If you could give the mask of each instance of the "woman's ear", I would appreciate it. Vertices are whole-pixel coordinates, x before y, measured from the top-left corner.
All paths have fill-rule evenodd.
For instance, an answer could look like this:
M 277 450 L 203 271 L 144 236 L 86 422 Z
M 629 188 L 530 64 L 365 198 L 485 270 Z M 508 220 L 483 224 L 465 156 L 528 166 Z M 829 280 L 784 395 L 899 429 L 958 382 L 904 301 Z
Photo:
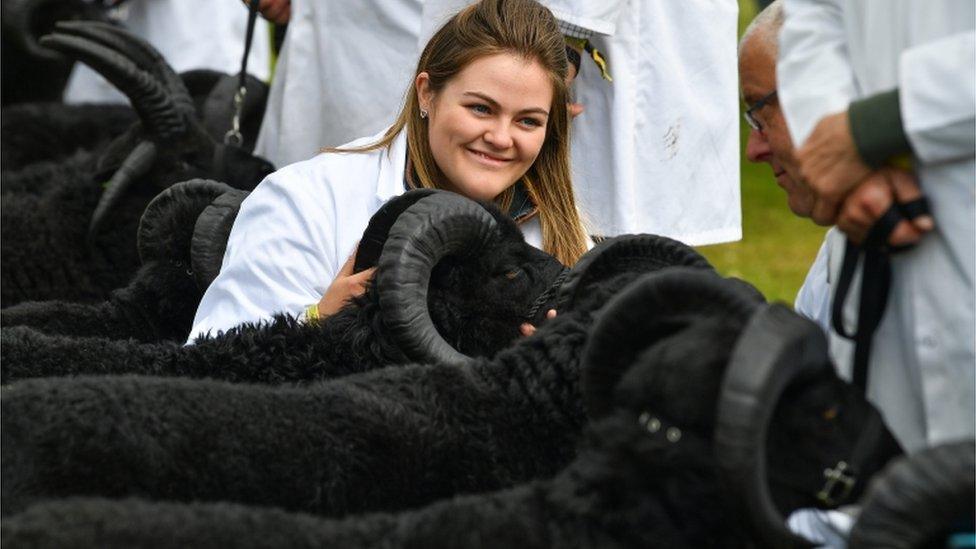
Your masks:
M 429 111 L 433 101 L 433 93 L 430 87 L 430 80 L 428 72 L 420 72 L 415 79 L 415 88 L 420 108 L 425 111 Z

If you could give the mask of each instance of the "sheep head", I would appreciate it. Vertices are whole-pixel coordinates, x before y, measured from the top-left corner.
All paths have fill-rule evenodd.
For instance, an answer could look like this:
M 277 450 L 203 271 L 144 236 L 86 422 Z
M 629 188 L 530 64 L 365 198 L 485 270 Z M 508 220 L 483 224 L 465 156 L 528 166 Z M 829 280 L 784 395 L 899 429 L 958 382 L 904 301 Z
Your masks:
M 249 190 L 274 169 L 271 164 L 240 149 L 215 142 L 197 116 L 194 103 L 181 79 L 156 50 L 145 41 L 111 24 L 92 22 L 66 22 L 57 24 L 55 32 L 41 39 L 41 44 L 88 64 L 127 95 L 141 121 L 110 144 L 97 162 L 95 177 L 110 176 L 101 199 L 92 216 L 89 231 L 90 238 L 97 234 L 109 214 L 121 201 L 126 191 L 135 181 L 146 179 L 163 188 L 175 181 L 207 175 L 218 178 L 235 187 Z
M 396 361 L 464 363 L 474 356 L 490 356 L 519 336 L 519 326 L 532 308 L 543 309 L 555 301 L 543 299 L 565 268 L 551 256 L 526 243 L 515 223 L 491 205 L 479 204 L 453 193 L 427 189 L 412 191 L 390 200 L 373 217 L 357 249 L 355 271 L 377 266 L 377 272 L 365 294 L 328 319 L 325 328 L 341 339 L 362 332 L 354 326 L 370 326 L 359 345 L 367 345 L 375 357 Z
M 747 524 L 746 536 L 772 546 L 803 545 L 806 541 L 788 532 L 781 516 L 800 506 L 830 507 L 854 500 L 863 488 L 864 482 L 900 450 L 875 410 L 855 388 L 836 377 L 827 355 L 823 334 L 816 325 L 780 305 L 767 306 L 746 287 L 704 271 L 669 269 L 643 277 L 629 286 L 600 311 L 584 355 L 582 380 L 587 412 L 595 420 L 612 417 L 625 422 L 629 435 L 626 448 L 618 445 L 614 455 L 627 455 L 633 469 L 665 466 L 689 469 L 679 477 L 682 483 L 706 494 L 714 484 L 729 504 L 725 506 L 726 524 Z M 840 490 L 825 478 L 826 469 L 856 476 L 850 489 Z M 665 480 L 661 491 L 679 491 L 673 480 Z M 852 468 L 843 472 L 842 460 Z M 742 521 L 730 519 L 740 513 Z

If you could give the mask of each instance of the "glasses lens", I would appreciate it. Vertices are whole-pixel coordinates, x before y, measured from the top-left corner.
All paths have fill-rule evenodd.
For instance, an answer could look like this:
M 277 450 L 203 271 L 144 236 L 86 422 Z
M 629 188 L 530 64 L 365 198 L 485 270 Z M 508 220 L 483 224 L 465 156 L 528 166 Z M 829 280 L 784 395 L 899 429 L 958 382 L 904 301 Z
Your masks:
M 757 131 L 761 131 L 762 127 L 749 111 L 743 113 L 744 118 L 749 126 L 753 129 Z

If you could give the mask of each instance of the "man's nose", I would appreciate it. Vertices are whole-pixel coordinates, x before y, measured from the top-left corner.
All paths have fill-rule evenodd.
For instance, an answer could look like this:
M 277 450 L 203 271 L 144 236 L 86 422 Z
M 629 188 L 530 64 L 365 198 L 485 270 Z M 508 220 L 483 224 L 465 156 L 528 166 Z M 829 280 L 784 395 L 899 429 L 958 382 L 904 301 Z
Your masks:
M 768 141 L 764 135 L 759 131 L 755 129 L 750 129 L 746 149 L 746 155 L 749 161 L 756 163 L 759 162 L 769 162 L 771 159 L 772 152 Z

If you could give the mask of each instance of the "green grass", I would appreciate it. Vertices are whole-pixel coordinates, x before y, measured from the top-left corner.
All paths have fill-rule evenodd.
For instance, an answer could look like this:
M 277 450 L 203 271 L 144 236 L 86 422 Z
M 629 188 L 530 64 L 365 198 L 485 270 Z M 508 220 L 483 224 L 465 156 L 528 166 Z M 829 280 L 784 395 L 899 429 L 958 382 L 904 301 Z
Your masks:
M 739 277 L 752 283 L 771 300 L 781 300 L 791 304 L 821 243 L 826 229 L 815 225 L 809 220 L 796 217 L 787 207 L 785 192 L 778 187 L 767 164 L 750 164 L 744 153 L 748 133 L 744 123 L 740 129 L 743 240 L 735 243 L 699 247 L 701 251 L 723 275 Z M 753 0 L 740 0 L 740 33 L 756 13 Z

